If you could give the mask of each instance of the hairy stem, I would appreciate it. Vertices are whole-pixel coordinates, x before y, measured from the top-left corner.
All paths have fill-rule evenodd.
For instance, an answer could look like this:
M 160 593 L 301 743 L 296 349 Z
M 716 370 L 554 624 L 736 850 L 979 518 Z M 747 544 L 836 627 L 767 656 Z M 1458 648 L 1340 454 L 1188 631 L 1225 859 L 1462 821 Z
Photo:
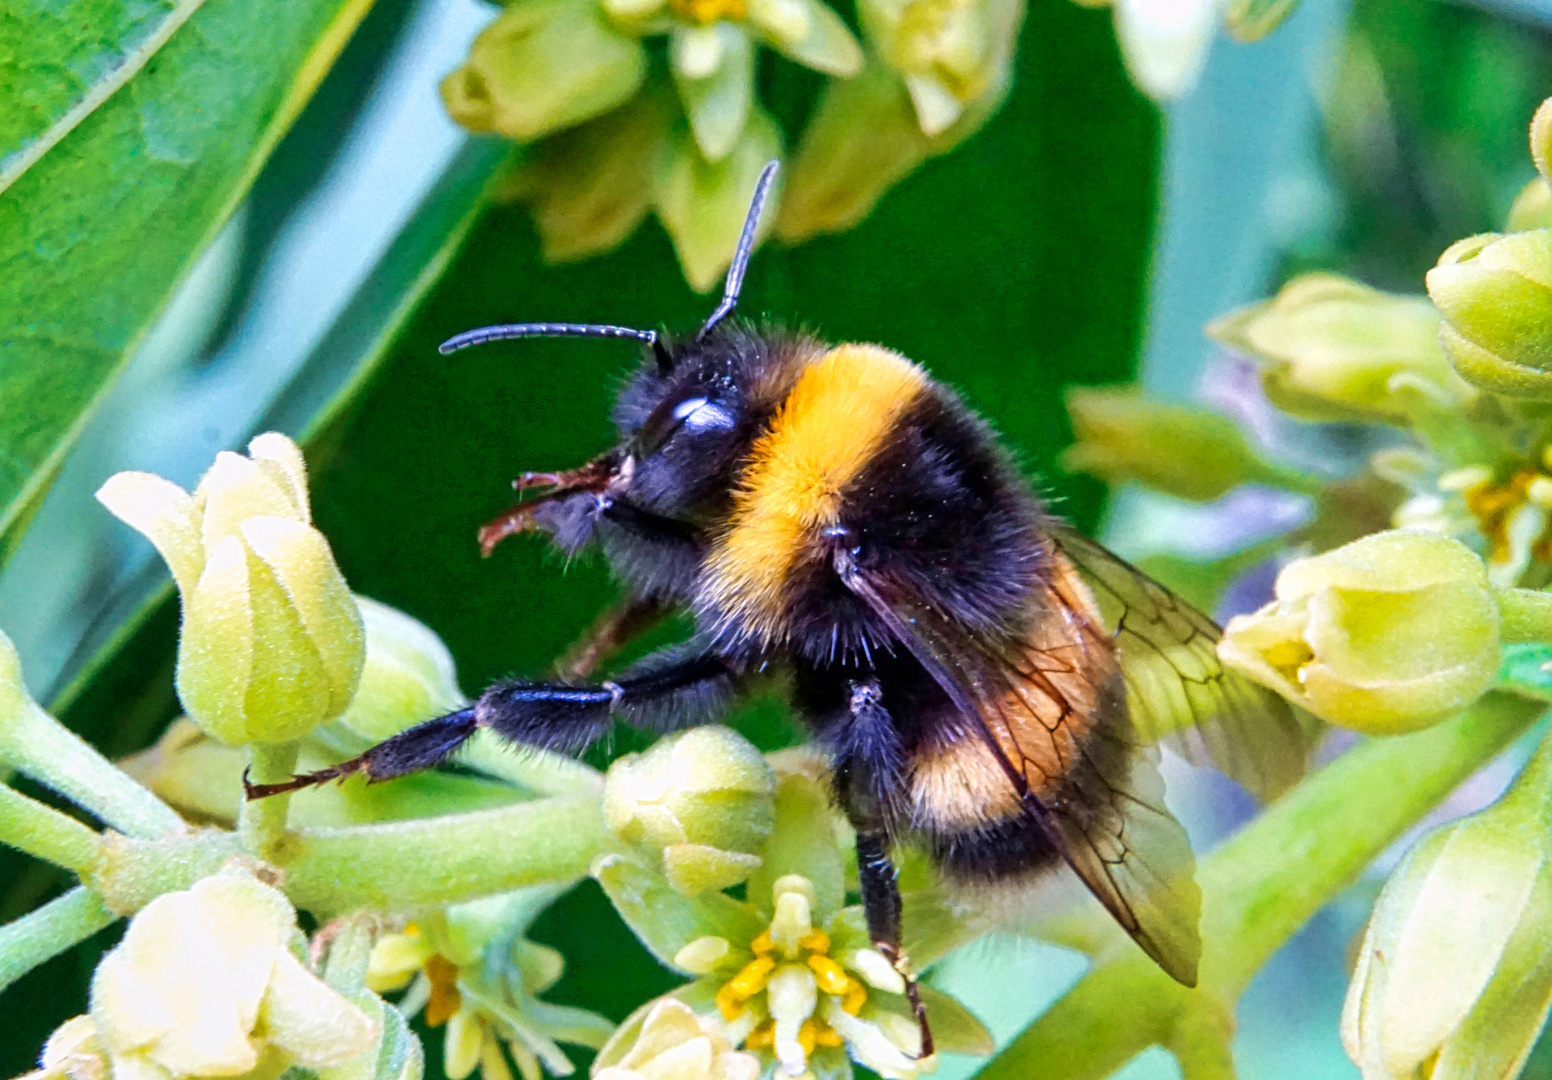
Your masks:
M 458 902 L 537 883 L 570 880 L 585 874 L 594 857 L 610 843 L 597 796 L 564 796 L 436 818 L 349 827 L 302 830 L 285 835 L 278 852 L 284 871 L 283 889 L 296 905 L 326 919 L 363 907 L 391 911 L 411 911 L 428 905 Z M 240 852 L 235 834 L 213 829 L 153 842 L 109 836 L 93 883 L 113 910 L 128 914 L 164 892 L 187 888 Z
M 131 836 L 149 838 L 184 830 L 185 824 L 176 812 L 102 756 L 96 750 L 41 709 L 16 686 L 4 686 L 0 688 L 0 762 L 9 764 L 30 778 L 62 794 L 116 830 Z
M 1543 712 L 1545 704 L 1495 693 L 1454 719 L 1415 734 L 1367 741 L 1300 784 L 1201 862 L 1198 876 L 1203 892 L 1201 987 L 1193 991 L 1178 985 L 1148 960 L 1112 922 L 1092 935 L 1106 942 L 1092 971 L 975 1075 L 981 1080 L 1099 1080 L 1151 1045 L 1175 1043 L 1184 1024 L 1199 1030 L 1203 1019 L 1230 1012 L 1250 979 L 1288 938 L 1339 892 L 1355 881 L 1366 865 L 1468 777 L 1508 745 Z M 1198 1043 L 1199 1062 L 1209 1060 Z
M 91 871 L 99 855 L 100 839 L 97 833 L 74 819 L 44 804 L 21 794 L 6 786 L 0 785 L 0 842 L 16 848 L 28 854 L 83 875 Z
M 110 925 L 116 917 L 104 905 L 100 896 L 85 887 L 78 886 L 26 915 L 0 928 L 0 992 L 36 966 L 65 951 Z
M 283 862 L 285 858 L 286 826 L 292 792 L 285 792 L 264 799 L 244 800 L 239 807 L 238 832 L 244 848 L 254 855 L 272 862 Z M 278 783 L 287 780 L 294 774 L 300 747 L 298 739 L 277 745 L 254 744 L 249 746 L 249 778 L 256 784 Z

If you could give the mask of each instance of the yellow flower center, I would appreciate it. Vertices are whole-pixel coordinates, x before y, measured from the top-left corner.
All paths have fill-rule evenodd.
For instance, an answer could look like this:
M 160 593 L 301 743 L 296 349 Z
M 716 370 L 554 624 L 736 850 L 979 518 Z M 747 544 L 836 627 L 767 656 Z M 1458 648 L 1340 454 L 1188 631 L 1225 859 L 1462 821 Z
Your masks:
M 704 26 L 725 19 L 732 21 L 743 21 L 747 15 L 746 0 L 670 0 L 671 10 L 680 17 L 688 21 Z
M 1512 556 L 1512 539 L 1510 532 L 1517 511 L 1532 500 L 1531 486 L 1538 481 L 1552 482 L 1552 477 L 1534 468 L 1525 467 L 1504 482 L 1485 481 L 1462 490 L 1462 496 L 1468 509 L 1476 520 L 1480 530 L 1489 543 L 1489 562 L 1506 563 Z M 1544 530 L 1532 548 L 1532 557 L 1541 562 L 1552 561 L 1552 534 Z
M 458 967 L 439 954 L 433 954 L 425 961 L 424 970 L 431 988 L 424 1013 L 427 1024 L 433 1027 L 442 1026 L 458 1012 L 462 1004 L 462 996 L 457 986 Z
M 715 1002 L 724 1019 L 733 1021 L 743 1014 L 749 1001 L 767 989 L 781 962 L 802 964 L 812 972 L 819 992 L 840 998 L 842 1007 L 848 1014 L 857 1015 L 867 1000 L 867 990 L 862 982 L 848 974 L 829 954 L 831 940 L 824 931 L 816 928 L 796 940 L 797 950 L 782 949 L 773 939 L 769 930 L 764 931 L 749 944 L 755 957 L 718 991 Z M 833 1047 L 842 1045 L 841 1037 L 824 1021 L 811 1017 L 803 1022 L 797 1039 L 807 1055 L 817 1047 Z M 745 1044 L 749 1049 L 772 1048 L 776 1039 L 776 1019 L 765 1021 L 748 1036 Z

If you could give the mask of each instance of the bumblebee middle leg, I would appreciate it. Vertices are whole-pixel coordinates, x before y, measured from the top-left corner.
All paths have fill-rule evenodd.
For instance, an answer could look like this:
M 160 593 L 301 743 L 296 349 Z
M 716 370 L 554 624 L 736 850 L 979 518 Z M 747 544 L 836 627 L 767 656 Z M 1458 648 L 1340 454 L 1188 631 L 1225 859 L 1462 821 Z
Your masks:
M 704 723 L 710 713 L 725 705 L 734 671 L 719 654 L 701 652 L 682 659 L 676 652 L 650 658 L 618 680 L 585 686 L 519 681 L 500 682 L 486 691 L 475 705 L 414 726 L 348 761 L 276 784 L 244 784 L 248 799 L 260 798 L 362 773 L 371 783 L 405 776 L 440 764 L 481 727 L 487 727 L 508 741 L 564 753 L 580 752 L 608 731 L 613 715 L 645 730 L 662 731 Z
M 918 1059 L 933 1056 L 935 1046 L 924 1004 L 921 999 L 916 979 L 902 944 L 902 900 L 898 886 L 896 869 L 888 854 L 886 837 L 882 834 L 858 831 L 856 845 L 862 903 L 871 942 L 905 980 L 906 994 L 919 1027 L 921 1042 Z

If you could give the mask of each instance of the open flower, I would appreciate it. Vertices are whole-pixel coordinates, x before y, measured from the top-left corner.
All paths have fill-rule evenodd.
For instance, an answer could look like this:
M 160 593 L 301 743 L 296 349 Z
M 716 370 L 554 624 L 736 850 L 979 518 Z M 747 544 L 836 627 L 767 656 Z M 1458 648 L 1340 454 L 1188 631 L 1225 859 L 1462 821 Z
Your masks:
M 911 98 L 922 134 L 932 137 L 947 131 L 973 103 L 989 96 L 1000 97 L 1009 81 L 1011 60 L 1024 7 L 1019 0 L 861 0 L 858 16 L 885 64 L 899 73 Z
M 356 689 L 365 656 L 361 617 L 323 536 L 312 527 L 304 461 L 294 442 L 274 432 L 252 440 L 247 457 L 222 451 L 191 496 L 167 480 L 147 473 L 129 472 L 113 475 L 96 494 L 109 510 L 150 539 L 167 563 L 179 588 L 183 609 L 176 679 L 179 696 L 188 715 L 210 736 L 230 744 L 286 742 L 343 713 Z
M 290 949 L 299 938 L 295 913 L 283 894 L 238 867 L 199 881 L 191 890 L 160 895 L 132 918 L 122 942 L 102 959 L 93 978 L 90 1017 L 96 1041 L 85 1038 L 85 1027 L 76 1021 L 73 1054 L 90 1053 L 94 1046 L 111 1061 L 113 1076 L 160 1080 L 176 1077 L 236 1076 L 273 1077 L 292 1064 L 314 1069 L 337 1066 L 375 1049 L 382 1033 L 380 1024 L 356 1004 L 314 976 Z
M 725 1061 L 726 1048 L 755 1054 L 762 1075 L 850 1077 L 852 1058 L 885 1078 L 912 1078 L 932 1070 L 934 1059 L 918 1059 L 919 1030 L 906 997 L 904 976 L 870 943 L 861 907 L 844 907 L 845 885 L 835 814 L 822 781 L 805 771 L 778 769 L 775 827 L 764 849 L 760 869 L 745 885 L 746 902 L 712 890 L 690 898 L 675 890 L 662 874 L 624 855 L 601 856 L 592 872 L 628 924 L 664 964 L 695 979 L 670 996 L 695 1014 L 695 1028 L 679 1023 L 679 1045 L 708 1040 L 683 1053 L 708 1062 Z M 951 998 L 921 986 L 939 1049 L 989 1053 L 989 1038 L 976 1020 Z M 600 1053 L 593 1076 L 623 1080 L 609 1068 L 632 1069 L 662 1053 L 645 1026 L 655 1006 L 649 1004 L 628 1020 Z M 682 1074 L 687 1078 L 720 1076 L 708 1067 Z M 728 1064 L 727 1075 L 738 1076 L 740 1065 Z
M 1463 708 L 1492 687 L 1499 667 L 1500 611 L 1481 560 L 1459 541 L 1427 531 L 1401 530 L 1372 535 L 1321 555 L 1292 561 L 1278 574 L 1275 600 L 1257 612 L 1230 620 L 1217 651 L 1224 661 L 1331 723 L 1375 734 L 1392 734 L 1424 727 Z
M 753 1080 L 760 1076 L 760 1061 L 754 1054 L 731 1050 L 724 1025 L 699 1015 L 671 996 L 647 1003 L 621 1027 L 625 1034 L 606 1045 L 592 1074 L 595 1080 Z
M 607 1019 L 588 1011 L 544 1002 L 537 997 L 560 979 L 565 963 L 559 952 L 523 937 L 538 914 L 564 889 L 547 884 L 454 906 L 432 914 L 378 940 L 371 957 L 367 985 L 381 992 L 407 988 L 399 1009 L 410 1016 L 423 1009 L 429 1026 L 445 1026 L 444 1071 L 449 1080 L 463 1080 L 478 1067 L 484 1080 L 511 1080 L 503 1046 L 525 1080 L 538 1080 L 544 1071 L 555 1077 L 571 1076 L 575 1068 L 557 1042 L 599 1048 L 615 1029 Z
M 1343 1012 L 1342 1039 L 1365 1080 L 1409 1080 L 1421 1072 L 1433 1080 L 1515 1077 L 1527 1058 L 1552 1004 L 1552 846 L 1548 846 L 1552 819 L 1552 743 L 1544 743 L 1508 793 L 1489 809 L 1429 833 L 1410 850 L 1385 886 L 1370 921 Z

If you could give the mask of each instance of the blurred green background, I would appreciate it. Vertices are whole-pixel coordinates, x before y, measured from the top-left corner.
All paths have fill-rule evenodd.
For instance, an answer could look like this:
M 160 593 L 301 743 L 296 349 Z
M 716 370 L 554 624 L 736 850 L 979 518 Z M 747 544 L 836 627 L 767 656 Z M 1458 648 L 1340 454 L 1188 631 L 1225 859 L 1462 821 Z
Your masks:
M 687 289 L 655 221 L 610 255 L 565 267 L 545 266 L 527 212 L 487 197 L 512 154 L 502 142 L 463 136 L 442 115 L 434 88 L 493 10 L 473 0 L 380 0 L 372 7 L 308 0 L 278 19 L 265 3 L 207 0 L 129 87 L 141 128 L 111 100 L 0 195 L 0 463 L 0 623 L 17 642 L 33 692 L 112 756 L 149 746 L 177 710 L 171 687 L 177 605 L 147 545 L 111 521 L 89 495 L 114 470 L 144 467 L 191 486 L 216 451 L 273 428 L 304 438 L 313 470 L 315 516 L 353 589 L 407 610 L 443 635 L 470 694 L 500 675 L 541 672 L 613 595 L 605 568 L 586 559 L 567 567 L 534 540 L 511 541 L 482 561 L 473 531 L 509 504 L 512 475 L 576 464 L 609 443 L 608 403 L 635 357 L 624 344 L 569 341 L 512 342 L 444 359 L 434 346 L 452 333 L 501 320 L 570 319 L 690 328 L 712 303 Z M 1162 111 L 1127 82 L 1108 13 L 1057 0 L 1030 0 L 1011 98 L 980 134 L 907 178 L 853 232 L 755 256 L 741 310 L 803 325 L 830 339 L 879 341 L 924 363 L 992 421 L 1060 511 L 1087 528 L 1100 528 L 1104 490 L 1053 466 L 1068 437 L 1061 387 L 1141 377 L 1160 392 L 1188 396 L 1209 353 L 1200 324 L 1306 268 L 1335 268 L 1388 288 L 1419 291 L 1421 274 L 1454 238 L 1494 228 L 1530 173 L 1523 126 L 1552 85 L 1552 3 L 1468 6 L 1431 0 L 1309 0 L 1273 37 L 1252 46 L 1219 39 L 1198 87 Z M 1337 910 L 1305 931 L 1252 989 L 1241 1012 L 1242 1073 L 1276 1077 L 1355 1076 L 1335 1040 L 1352 912 Z M 620 1016 L 671 983 L 587 885 L 552 908 L 534 932 L 566 953 L 571 967 L 551 997 Z M 94 959 L 118 931 L 109 931 L 1 993 L 0 1076 L 26 1071 L 49 1030 L 81 1009 Z M 1034 945 L 1014 951 L 990 1026 L 1005 1039 L 1078 974 L 1071 957 Z M 0 851 L 0 918 L 14 918 L 64 886 L 64 877 Z M 792 129 L 811 106 L 816 81 L 788 65 L 765 65 L 761 95 Z M 0 35 L 0 93 L 23 84 L 21 57 L 64 45 Z M 330 34 L 347 43 L 309 99 L 291 76 Z M 771 748 L 796 734 L 768 701 L 745 711 L 743 730 Z M 17 140 L 16 116 L 51 103 L 0 98 L 0 137 Z M 952 964 L 948 979 L 981 972 L 997 958 L 987 947 Z M 217 101 L 224 70 L 199 51 L 201 41 L 238 72 L 241 85 Z M 1136 1061 L 1127 1076 L 1169 1075 L 1163 1054 Z M 1552 1051 L 1527 1074 L 1552 1076 Z

